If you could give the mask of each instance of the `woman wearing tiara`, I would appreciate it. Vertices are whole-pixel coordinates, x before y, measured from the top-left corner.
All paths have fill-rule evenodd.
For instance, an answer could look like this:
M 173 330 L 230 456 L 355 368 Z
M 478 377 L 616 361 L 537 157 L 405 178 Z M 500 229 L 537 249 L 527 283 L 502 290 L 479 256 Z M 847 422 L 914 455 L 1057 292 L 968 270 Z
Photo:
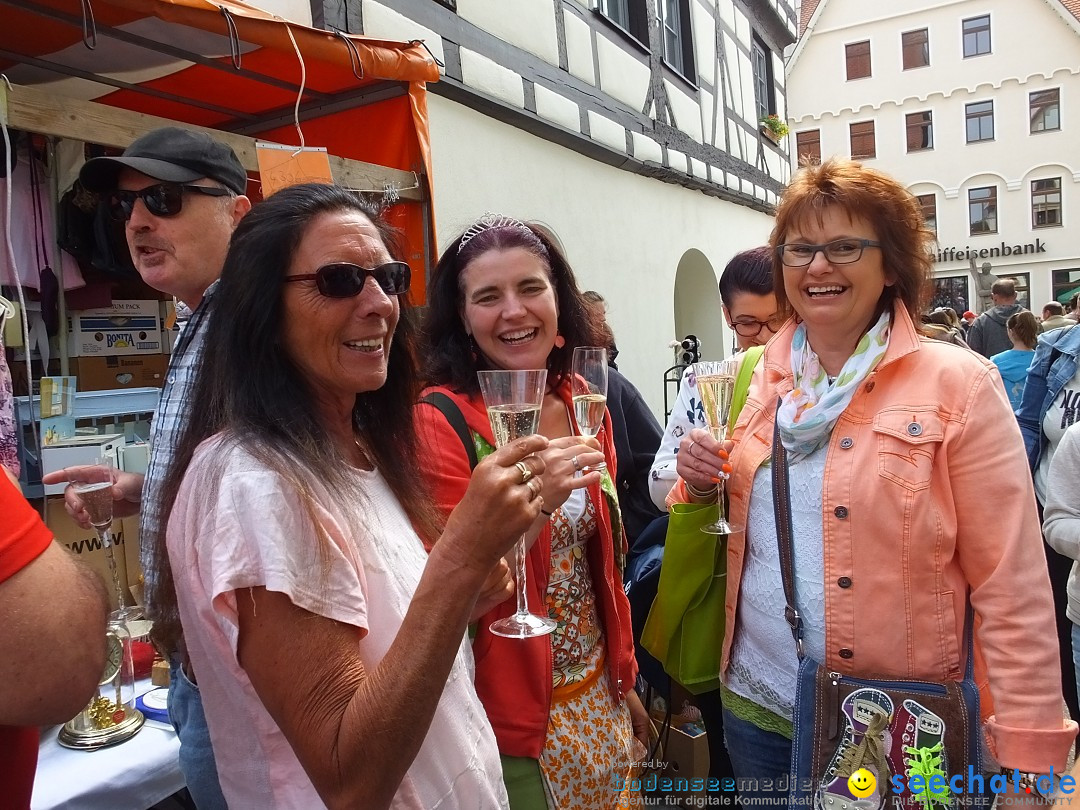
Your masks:
M 551 440 L 543 456 L 542 513 L 526 533 L 527 602 L 558 623 L 552 635 L 526 639 L 504 639 L 489 632 L 491 622 L 514 612 L 511 597 L 478 620 L 474 642 L 477 690 L 495 731 L 512 808 L 604 809 L 614 806 L 634 760 L 642 759 L 644 745 L 635 751 L 633 738 L 648 741 L 648 718 L 634 690 L 636 670 L 629 606 L 620 583 L 625 544 L 613 481 L 616 469 L 608 415 L 596 439 L 579 436 L 572 413 L 569 379 L 574 347 L 597 344 L 575 276 L 557 246 L 540 229 L 506 216 L 485 215 L 449 246 L 437 265 L 431 285 L 425 331 L 428 389 L 450 398 L 439 407 L 423 401 L 417 408 L 418 431 L 437 505 L 447 513 L 461 500 L 472 474 L 467 440 L 481 459 L 496 446 L 478 384 L 477 371 L 488 369 L 548 369 L 548 386 L 541 412 L 539 432 Z M 454 429 L 459 411 L 468 430 L 468 439 Z

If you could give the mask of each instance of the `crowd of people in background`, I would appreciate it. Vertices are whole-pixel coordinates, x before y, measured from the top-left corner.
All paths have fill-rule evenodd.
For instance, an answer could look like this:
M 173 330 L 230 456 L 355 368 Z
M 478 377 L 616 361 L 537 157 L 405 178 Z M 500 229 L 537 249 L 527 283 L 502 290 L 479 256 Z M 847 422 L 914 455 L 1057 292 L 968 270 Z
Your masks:
M 1077 296 L 1032 313 L 1019 304 L 1014 279 L 997 279 L 988 311 L 929 310 L 932 238 L 916 201 L 895 179 L 853 161 L 833 159 L 798 171 L 780 201 L 769 244 L 736 253 L 720 277 L 721 312 L 740 356 L 753 348 L 752 382 L 727 440 L 708 431 L 692 368 L 687 369 L 665 428 L 615 363 L 618 352 L 601 293 L 586 291 L 552 230 L 505 214 L 484 214 L 446 246 L 432 274 L 423 320 L 410 304 L 408 250 L 381 211 L 346 189 L 313 183 L 291 187 L 251 206 L 243 168 L 227 145 L 171 127 L 139 138 L 123 155 L 89 161 L 81 174 L 122 222 L 141 277 L 191 308 L 155 418 L 149 473 L 114 477 L 116 515 L 142 515 L 148 614 L 171 666 L 170 713 L 181 740 L 181 766 L 197 808 L 442 807 L 584 810 L 631 806 L 630 777 L 655 747 L 651 717 L 640 696 L 635 622 L 623 582 L 627 555 L 661 542 L 672 504 L 714 503 L 725 480 L 731 521 L 742 528 L 728 537 L 726 606 L 719 688 L 697 698 L 713 754 L 712 776 L 736 776 L 745 797 L 786 802 L 782 779 L 791 772 L 797 652 L 785 615 L 770 459 L 782 445 L 791 491 L 794 574 L 809 654 L 840 673 L 944 680 L 962 673 L 966 606 L 977 616 L 974 666 L 989 749 L 998 765 L 1035 774 L 1064 771 L 1080 713 L 1080 335 Z M 17 540 L 28 549 L 16 565 L 0 564 L 0 615 L 8 616 L 31 580 L 70 591 L 84 641 L 104 622 L 104 601 L 57 552 L 8 481 L 0 478 L 0 503 L 20 520 L 0 537 L 0 553 Z M 531 369 L 548 372 L 537 433 L 499 446 L 478 383 L 478 371 Z M 571 357 L 584 345 L 608 349 L 608 408 L 597 436 L 583 436 L 573 415 Z M 100 657 L 74 642 L 70 700 L 27 713 L 0 699 L 0 724 L 46 723 L 82 705 Z M 556 624 L 550 636 L 501 638 L 489 625 L 515 612 L 513 567 L 527 571 L 527 603 Z M 0 639 L 0 694 L 11 695 L 10 638 Z M 25 733 L 15 762 L 24 792 L 33 768 Z M 65 506 L 88 526 L 84 501 L 68 486 Z M 849 801 L 838 777 L 825 796 Z M 881 807 L 888 785 L 881 784 L 866 806 Z M 45 482 L 75 480 L 66 469 Z

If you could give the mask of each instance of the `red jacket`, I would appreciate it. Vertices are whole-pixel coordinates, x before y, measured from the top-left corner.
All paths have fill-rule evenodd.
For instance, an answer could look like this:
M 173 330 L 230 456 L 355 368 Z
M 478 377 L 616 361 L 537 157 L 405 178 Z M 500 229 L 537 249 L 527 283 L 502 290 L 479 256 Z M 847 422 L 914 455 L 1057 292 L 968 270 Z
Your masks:
M 492 621 L 512 614 L 517 606 L 511 598 L 479 619 L 473 649 L 476 666 L 476 689 L 494 729 L 500 752 L 509 756 L 539 758 L 544 744 L 553 689 L 551 638 L 545 637 L 524 640 L 500 638 L 487 630 Z M 588 488 L 597 508 L 598 532 L 586 551 L 597 592 L 597 605 L 605 636 L 606 662 L 614 700 L 621 701 L 633 687 L 637 672 L 629 607 L 616 564 L 609 502 L 598 484 Z M 434 497 L 439 508 L 448 515 L 463 497 L 472 473 L 462 441 L 435 407 L 422 403 L 416 407 L 417 425 L 426 469 L 431 478 Z M 545 527 L 527 555 L 527 600 L 533 610 L 544 604 L 550 565 L 550 531 Z M 479 393 L 471 398 L 443 387 L 432 387 L 423 392 L 442 391 L 458 405 L 470 430 L 495 445 L 486 411 Z M 607 416 L 599 435 L 612 478 L 615 474 L 615 455 Z M 625 538 L 617 520 L 619 553 L 625 552 Z M 569 387 L 565 386 L 558 392 L 570 407 Z

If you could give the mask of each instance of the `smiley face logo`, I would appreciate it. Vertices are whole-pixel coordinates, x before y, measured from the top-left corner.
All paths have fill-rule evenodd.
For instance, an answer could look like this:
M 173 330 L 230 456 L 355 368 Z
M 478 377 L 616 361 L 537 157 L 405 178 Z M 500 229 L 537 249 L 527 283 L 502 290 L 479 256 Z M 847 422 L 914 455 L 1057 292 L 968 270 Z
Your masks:
M 848 787 L 851 794 L 857 798 L 865 798 L 871 795 L 876 790 L 876 779 L 873 773 L 865 768 L 860 768 L 851 775 L 848 780 Z

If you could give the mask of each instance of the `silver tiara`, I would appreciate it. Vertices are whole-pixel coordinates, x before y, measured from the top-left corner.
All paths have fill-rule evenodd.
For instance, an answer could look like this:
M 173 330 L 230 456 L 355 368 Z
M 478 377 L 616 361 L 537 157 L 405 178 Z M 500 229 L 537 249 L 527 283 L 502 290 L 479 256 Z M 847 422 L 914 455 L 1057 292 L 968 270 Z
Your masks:
M 535 238 L 535 234 L 524 222 L 508 216 L 491 212 L 487 212 L 465 231 L 460 241 L 457 252 L 460 253 L 467 243 L 477 236 L 486 231 L 496 228 L 513 228 L 524 232 Z

